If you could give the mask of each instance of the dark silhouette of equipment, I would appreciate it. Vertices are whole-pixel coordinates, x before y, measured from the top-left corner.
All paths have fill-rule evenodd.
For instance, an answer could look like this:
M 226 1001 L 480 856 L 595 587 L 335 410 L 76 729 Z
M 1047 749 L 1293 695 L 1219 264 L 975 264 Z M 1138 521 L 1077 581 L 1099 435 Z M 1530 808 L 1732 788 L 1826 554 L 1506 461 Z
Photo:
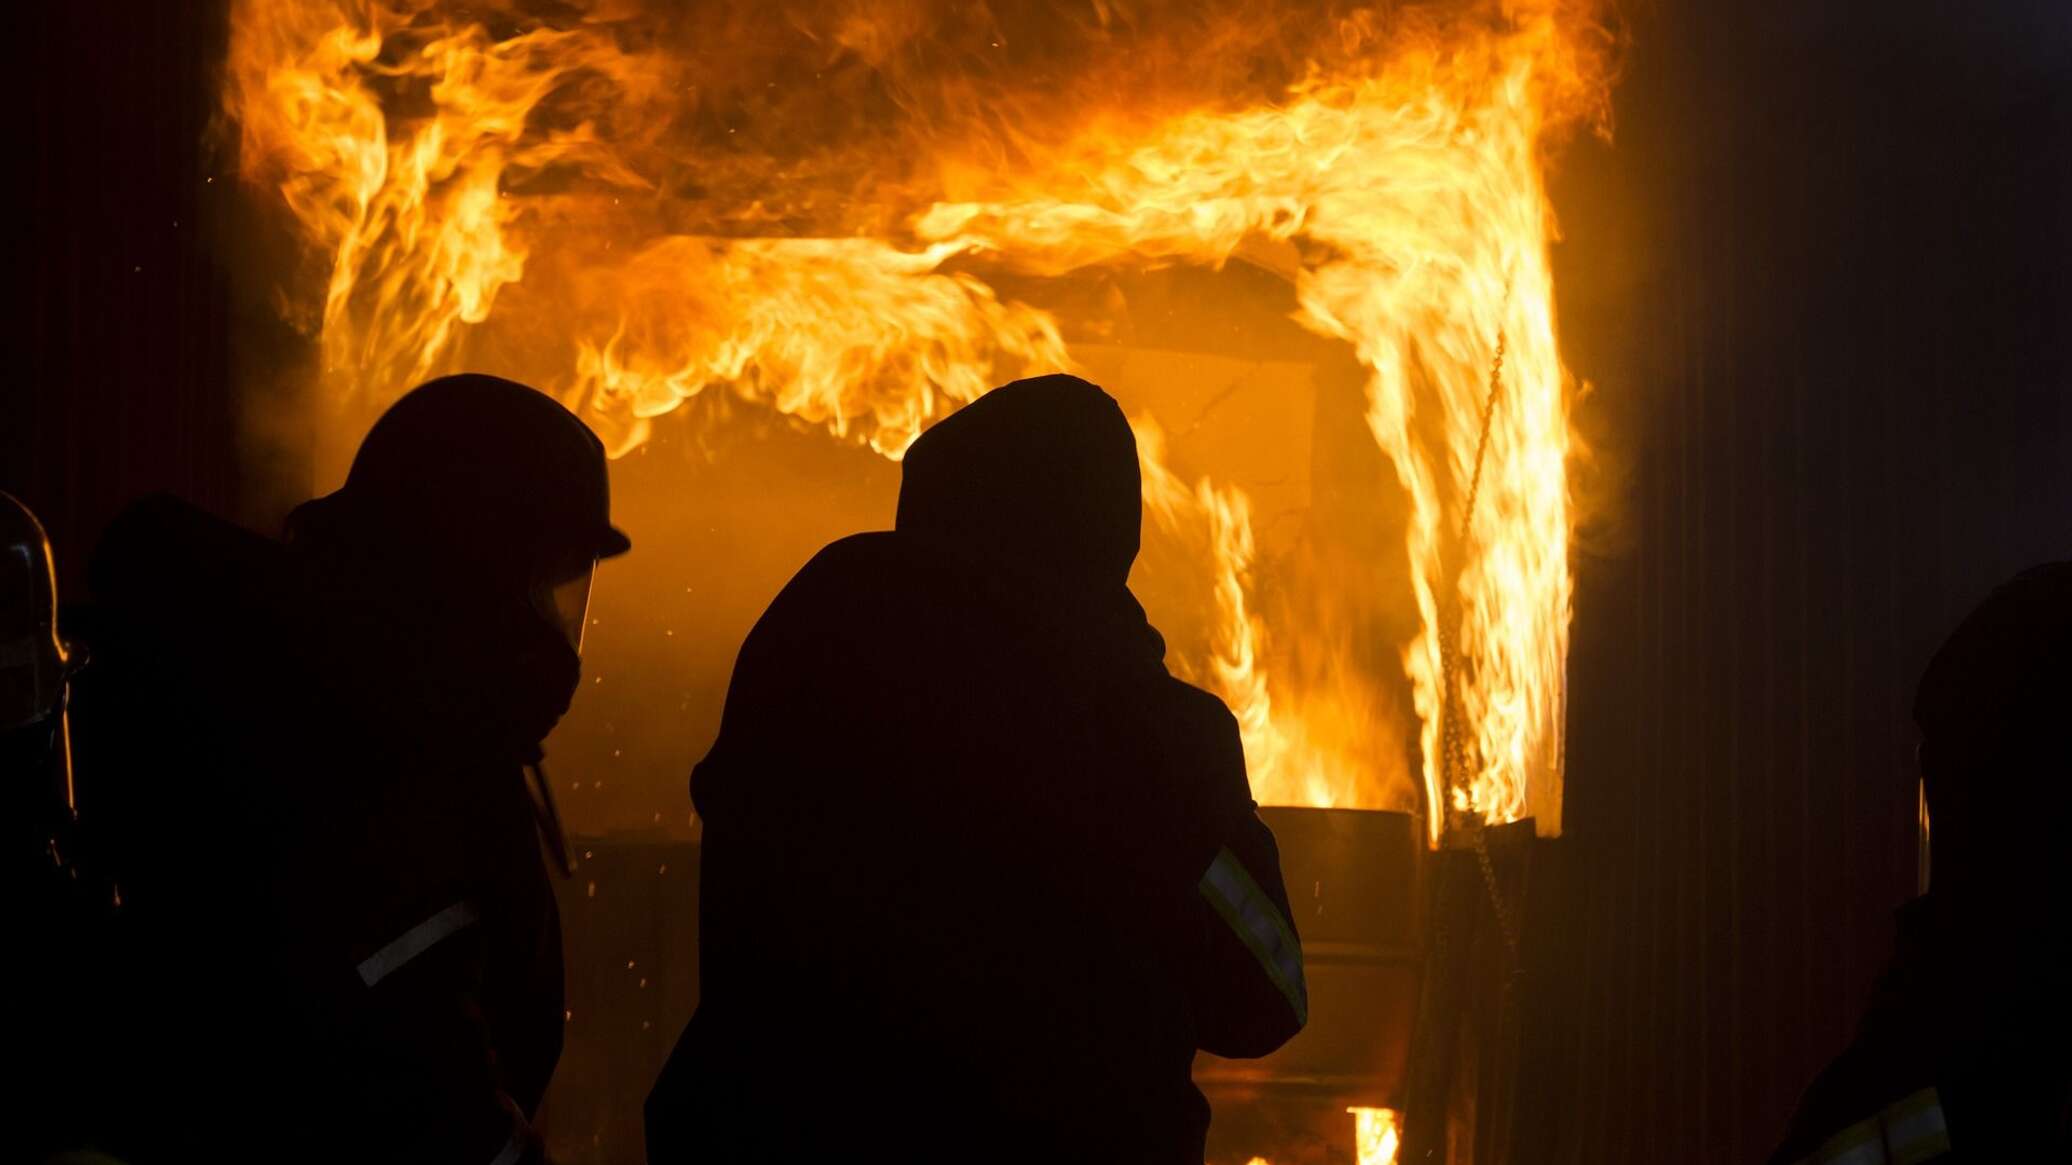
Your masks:
M 50 542 L 34 513 L 12 495 L 0 491 L 0 771 L 5 777 L 9 823 L 20 831 L 9 851 L 42 873 L 67 871 L 71 861 L 69 845 L 76 821 L 76 801 L 71 764 L 67 688 L 81 657 L 60 637 L 54 563 Z
M 0 796 L 4 796 L 5 877 L 17 908 L 17 1024 L 8 1042 L 11 1089 L 21 1117 L 10 1122 L 9 1140 L 16 1150 L 32 1161 L 81 1140 L 85 1132 L 84 1093 L 94 1065 L 81 1049 L 99 1000 L 91 979 L 100 962 L 94 943 L 113 901 L 114 892 L 84 852 L 72 768 L 69 687 L 86 657 L 60 636 L 55 563 L 51 545 L 37 516 L 14 496 L 0 491 Z

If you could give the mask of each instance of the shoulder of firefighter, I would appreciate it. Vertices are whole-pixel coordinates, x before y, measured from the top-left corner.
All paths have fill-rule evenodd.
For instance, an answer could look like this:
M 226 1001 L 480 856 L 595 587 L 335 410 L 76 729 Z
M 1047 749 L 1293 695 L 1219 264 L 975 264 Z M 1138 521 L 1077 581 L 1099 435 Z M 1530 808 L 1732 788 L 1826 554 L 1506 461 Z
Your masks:
M 1215 697 L 1175 681 L 1188 740 L 1200 743 L 1180 748 L 1206 778 L 1212 831 L 1203 848 L 1213 845 L 1195 883 L 1200 944 L 1189 987 L 1200 1047 L 1221 1057 L 1250 1058 L 1270 1054 L 1303 1028 L 1308 1018 L 1308 999 L 1302 951 L 1283 881 L 1275 838 L 1258 815 L 1250 792 L 1238 726 L 1228 709 Z

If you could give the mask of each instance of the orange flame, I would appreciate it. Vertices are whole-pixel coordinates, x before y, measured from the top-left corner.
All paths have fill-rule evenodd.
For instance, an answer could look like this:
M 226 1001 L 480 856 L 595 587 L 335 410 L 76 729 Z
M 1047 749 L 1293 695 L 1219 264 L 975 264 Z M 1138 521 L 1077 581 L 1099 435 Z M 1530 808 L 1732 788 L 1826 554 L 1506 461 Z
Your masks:
M 1355 1158 L 1358 1165 L 1396 1165 L 1400 1144 L 1401 1133 L 1396 1112 L 1390 1109 L 1353 1107 L 1345 1110 L 1355 1117 Z M 1254 1156 L 1245 1165 L 1272 1165 L 1267 1158 Z
M 852 0 L 797 11 L 728 6 L 690 15 L 629 0 L 557 6 L 551 20 L 520 4 L 445 4 L 430 0 L 241 0 L 235 5 L 224 101 L 241 132 L 241 173 L 286 211 L 310 264 L 283 292 L 284 307 L 317 341 L 328 396 L 372 401 L 462 364 L 546 384 L 593 422 L 618 454 L 642 443 L 654 418 L 717 388 L 897 457 L 926 423 L 1013 374 L 1074 367 L 1066 322 L 1000 288 L 1090 268 L 1252 262 L 1292 281 L 1302 327 L 1348 343 L 1367 373 L 1367 429 L 1394 466 L 1412 513 L 1403 547 L 1420 629 L 1400 654 L 1417 715 L 1425 803 L 1493 822 L 1533 815 L 1558 829 L 1563 685 L 1570 601 L 1567 384 L 1555 337 L 1542 154 L 1564 127 L 1602 115 L 1609 78 L 1593 0 L 1475 0 L 1419 6 L 1090 4 L 1014 21 L 981 6 Z M 1147 511 L 1160 527 L 1197 544 L 1216 614 L 1210 642 L 1175 666 L 1225 696 L 1238 715 L 1263 802 L 1412 808 L 1408 755 L 1358 677 L 1304 680 L 1275 668 L 1274 644 L 1325 644 L 1333 629 L 1298 613 L 1268 628 L 1257 599 L 1249 500 L 1235 485 L 1181 482 L 1163 465 L 1155 425 L 1143 420 Z M 1507 351 L 1474 512 L 1465 508 L 1498 340 Z M 1458 668 L 1441 663 L 1441 629 L 1458 641 Z M 1449 708 L 1460 747 L 1441 748 Z
M 1396 1113 L 1390 1109 L 1354 1107 L 1347 1110 L 1356 1118 L 1356 1158 L 1359 1165 L 1395 1165 L 1400 1144 L 1400 1130 Z

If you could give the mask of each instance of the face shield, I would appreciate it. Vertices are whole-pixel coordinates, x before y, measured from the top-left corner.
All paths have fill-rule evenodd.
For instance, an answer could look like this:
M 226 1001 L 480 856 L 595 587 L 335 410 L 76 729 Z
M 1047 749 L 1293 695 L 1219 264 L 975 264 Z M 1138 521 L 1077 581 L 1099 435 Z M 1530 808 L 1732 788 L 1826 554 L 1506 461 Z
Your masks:
M 574 572 L 535 588 L 533 603 L 538 613 L 560 631 L 572 650 L 580 654 L 588 619 L 587 615 L 597 559 L 593 557 L 585 562 Z

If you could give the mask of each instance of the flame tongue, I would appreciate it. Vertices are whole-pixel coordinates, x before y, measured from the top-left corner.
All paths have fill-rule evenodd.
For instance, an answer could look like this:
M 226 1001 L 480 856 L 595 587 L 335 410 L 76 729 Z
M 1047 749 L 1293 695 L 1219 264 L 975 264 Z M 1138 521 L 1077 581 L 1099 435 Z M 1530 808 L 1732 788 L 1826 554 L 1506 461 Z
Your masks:
M 1367 423 L 1411 504 L 1404 548 L 1420 629 L 1401 654 L 1417 715 L 1426 801 L 1485 819 L 1558 821 L 1561 693 L 1569 610 L 1566 392 L 1554 332 L 1541 154 L 1551 134 L 1602 111 L 1607 77 L 1592 2 L 1531 0 L 1374 9 L 1150 4 L 1133 20 L 1108 5 L 1043 13 L 1024 29 L 967 6 L 851 2 L 786 13 L 725 6 L 694 18 L 631 2 L 573 5 L 549 22 L 524 5 L 242 0 L 235 8 L 225 103 L 241 128 L 243 175 L 284 205 L 307 247 L 311 269 L 284 298 L 318 342 L 329 392 L 378 399 L 463 361 L 532 379 L 581 407 L 620 454 L 644 440 L 651 419 L 717 387 L 897 456 L 928 421 L 1014 374 L 1073 366 L 1058 317 L 1000 294 L 981 272 L 1052 276 L 1091 267 L 1262 261 L 1294 282 L 1301 326 L 1350 345 L 1366 373 Z M 1357 683 L 1305 685 L 1273 670 L 1278 648 L 1332 634 L 1298 612 L 1269 627 L 1256 596 L 1257 550 L 1246 496 L 1230 484 L 1183 482 L 1165 466 L 1156 425 L 1144 420 L 1147 513 L 1193 545 L 1217 614 L 1209 641 L 1175 663 L 1234 705 L 1262 801 L 1409 808 L 1403 753 Z M 1498 336 L 1509 348 L 1476 507 L 1463 513 Z M 1449 766 L 1441 727 L 1451 707 L 1458 741 Z M 1441 628 L 1457 639 L 1459 666 L 1441 658 Z

